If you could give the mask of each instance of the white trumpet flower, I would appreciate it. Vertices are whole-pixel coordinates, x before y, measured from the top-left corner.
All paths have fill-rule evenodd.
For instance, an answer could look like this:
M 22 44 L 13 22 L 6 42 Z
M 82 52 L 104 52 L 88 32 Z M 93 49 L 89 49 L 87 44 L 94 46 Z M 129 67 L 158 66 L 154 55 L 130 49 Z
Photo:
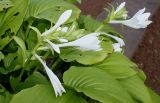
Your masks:
M 59 27 L 59 29 L 58 27 L 56 31 L 67 32 L 68 31 L 68 27 Z
M 35 52 L 34 56 L 40 61 L 44 68 L 50 80 L 55 92 L 56 97 L 59 96 L 61 96 L 63 92 L 66 92 L 64 88 L 60 82 L 58 78 L 50 69 L 46 64 L 40 57 L 41 56 L 38 56 Z
M 73 10 L 67 10 L 63 13 L 62 14 L 59 18 L 55 25 L 51 28 L 43 33 L 42 32 L 42 36 L 43 36 L 47 35 L 51 33 L 61 26 L 63 24 L 71 17 L 72 11 Z
M 116 9 L 114 12 L 115 18 L 116 16 L 119 12 L 122 13 L 121 16 L 121 18 L 126 19 L 128 15 L 127 14 L 128 12 L 124 9 L 125 7 L 126 2 L 122 2 Z M 119 16 L 119 18 L 120 18 L 120 17 Z
M 112 38 L 118 42 L 118 43 L 121 47 L 125 45 L 124 41 L 122 41 L 124 40 L 116 36 L 110 35 L 112 34 L 106 34 L 106 33 L 104 34 Z
M 112 38 L 118 42 L 113 44 L 112 45 L 115 52 L 121 52 L 122 50 L 121 46 L 122 48 L 125 44 L 123 40 L 123 39 L 120 38 L 116 36 L 102 32 L 100 33 L 103 34 L 107 36 Z
M 122 11 L 120 10 L 124 8 L 126 3 L 124 2 L 122 2 L 116 9 L 114 13 L 115 14 L 116 14 L 120 11 Z
M 74 41 L 66 43 L 61 44 L 57 44 L 57 46 L 61 47 L 74 46 L 78 47 L 82 50 L 89 50 L 100 51 L 101 49 L 100 42 L 97 36 L 101 34 L 99 33 L 91 33 L 78 39 Z
M 60 51 L 59 46 L 51 42 L 50 40 L 46 39 L 45 41 L 51 46 L 53 50 L 59 54 L 60 54 Z
M 67 42 L 69 41 L 65 39 L 60 39 L 58 40 L 62 40 L 63 43 L 63 41 L 67 43 L 57 44 L 55 44 L 50 41 L 51 40 L 46 39 L 45 41 L 51 46 L 53 50 L 57 52 L 59 55 L 60 53 L 60 47 L 65 47 L 72 46 L 79 47 L 80 49 L 85 51 L 86 50 L 91 50 L 98 51 L 102 50 L 100 43 L 100 40 L 98 38 L 99 35 L 103 34 L 111 38 L 112 38 L 118 42 L 114 44 L 113 43 L 113 47 L 115 51 L 122 51 L 115 48 L 118 48 L 118 46 L 120 50 L 120 46 L 121 47 L 123 47 L 125 44 L 123 40 L 123 39 L 120 38 L 110 34 L 108 34 L 104 32 L 94 32 L 96 33 L 91 33 L 80 38 L 74 41 L 71 42 Z M 47 46 L 43 46 L 43 47 L 38 48 L 38 50 L 46 50 L 51 49 Z
M 65 43 L 69 41 L 68 40 L 63 38 L 58 38 L 58 39 L 61 43 Z
M 121 47 L 125 45 L 124 41 L 122 41 L 124 40 L 116 36 L 110 34 L 104 33 L 106 32 L 101 32 L 101 34 L 103 34 L 107 36 L 112 38 L 117 41 L 117 42 Z
M 112 45 L 115 52 L 121 52 L 122 50 L 120 43 L 116 43 L 112 44 Z
M 51 49 L 47 46 L 42 46 L 37 49 L 39 52 L 39 50 L 48 51 L 48 49 Z
M 124 25 L 128 26 L 135 29 L 145 28 L 151 23 L 153 22 L 149 20 L 148 19 L 151 14 L 149 12 L 147 13 L 143 13 L 145 12 L 145 8 L 140 10 L 130 19 L 128 20 L 112 20 L 108 23 L 116 24 L 114 23 L 120 23 Z

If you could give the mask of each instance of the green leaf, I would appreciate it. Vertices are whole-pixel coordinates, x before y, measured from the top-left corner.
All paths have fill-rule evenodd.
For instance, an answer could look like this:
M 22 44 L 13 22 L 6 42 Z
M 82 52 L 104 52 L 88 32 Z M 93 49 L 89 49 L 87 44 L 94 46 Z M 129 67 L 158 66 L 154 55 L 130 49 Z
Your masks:
M 6 68 L 0 67 L 0 73 L 3 74 L 7 74 L 7 71 L 4 69 Z
M 12 0 L 14 5 L 13 7 L 8 9 L 6 13 L 3 15 L 5 15 L 1 22 L 0 27 L 0 35 L 3 35 L 4 34 L 6 30 L 11 29 L 11 32 L 14 32 L 16 35 L 16 33 L 20 27 L 23 21 L 23 19 L 26 13 L 29 1 L 30 0 Z
M 8 36 L 2 39 L 0 37 L 0 50 L 2 50 L 12 39 Z
M 26 48 L 25 44 L 23 40 L 17 36 L 15 36 L 13 37 L 16 42 L 20 47 L 21 49 L 18 50 L 18 57 L 21 57 L 17 59 L 20 59 L 18 60 L 22 65 L 23 67 L 25 63 L 26 58 L 27 59 L 26 55 L 27 57 L 26 52 Z
M 30 87 L 31 87 L 37 84 L 47 84 L 45 85 L 50 84 L 49 80 L 47 80 L 47 78 L 40 73 L 38 72 L 36 72 L 34 73 L 27 78 L 24 83 L 26 89 L 27 86 L 27 88 Z
M 117 52 L 110 54 L 104 61 L 98 64 L 97 64 L 93 66 L 103 70 L 113 76 L 113 77 L 118 79 L 123 78 L 127 78 L 136 74 L 137 74 L 137 66 L 133 63 L 126 57 L 123 54 L 119 53 L 115 53 Z
M 0 11 L 4 11 L 3 10 L 13 6 L 13 5 L 12 1 L 8 0 L 1 0 L 0 3 Z
M 3 69 L 1 70 L 0 71 L 1 72 L 4 74 L 6 74 L 13 71 L 17 70 L 21 68 L 21 67 L 22 66 L 17 63 L 19 62 L 17 57 L 17 53 L 10 53 L 6 55 L 5 56 L 5 57 L 3 61 L 4 67 L 0 69 Z
M 77 49 L 73 48 L 62 48 L 61 51 L 60 56 L 64 61 L 69 62 L 76 60 L 76 58 L 79 58 L 81 54 L 81 51 Z
M 155 92 L 152 90 L 148 88 L 150 94 L 153 101 L 153 103 L 159 103 L 160 101 L 160 95 L 159 95 Z
M 119 81 L 124 88 L 130 93 L 132 97 L 138 101 L 141 101 L 143 103 L 153 103 L 150 96 L 147 88 L 142 80 L 136 75 L 133 76 L 125 79 L 119 80 Z
M 103 26 L 103 23 L 93 19 L 91 16 L 87 16 L 85 17 L 84 15 L 85 19 L 84 17 L 84 22 L 85 28 L 89 31 L 94 31 L 98 29 L 102 24 Z M 107 33 L 109 32 L 116 33 L 117 33 L 115 29 L 110 26 L 106 24 L 105 23 L 104 27 L 102 27 L 101 31 L 103 31 Z
M 93 99 L 97 100 L 103 103 L 134 103 L 130 96 L 118 83 L 116 80 L 106 73 L 99 69 L 91 67 L 72 67 L 67 71 L 65 72 L 63 78 L 65 85 L 74 89 L 78 92 L 82 92 L 86 95 Z
M 8 92 L 6 91 L 2 96 L 0 93 L 0 103 L 10 103 L 10 101 L 12 97 L 12 95 Z
M 10 66 L 12 62 L 15 58 L 17 55 L 16 53 L 9 53 L 9 54 L 5 56 L 4 61 L 4 65 L 5 67 L 9 67 Z
M 61 48 L 61 52 L 60 56 L 64 61 L 69 62 L 74 61 L 74 60 L 80 63 L 85 65 L 89 65 L 100 62 L 104 60 L 106 58 L 107 54 L 105 51 L 82 51 L 78 49 L 74 48 L 63 48 L 62 50 Z
M 83 53 L 79 56 L 80 57 L 75 60 L 80 63 L 85 65 L 89 65 L 97 63 L 103 61 L 106 57 L 107 56 L 106 52 L 102 51 L 84 51 L 86 52 L 81 52 Z
M 0 50 L 0 61 L 4 59 L 4 55 Z
M 11 101 L 10 103 L 86 103 L 85 100 L 75 94 L 75 92 L 69 90 L 68 92 L 67 90 L 67 93 L 62 95 L 61 97 L 56 97 L 55 95 L 52 87 L 47 85 L 37 85 L 31 88 L 25 89 L 21 91 L 15 95 L 14 96 Z
M 80 3 L 83 1 L 81 0 L 65 0 L 71 3 L 78 3 L 76 2 Z
M 34 86 L 38 84 L 47 84 L 47 85 L 51 83 L 45 78 L 47 77 L 45 77 L 41 74 L 39 72 L 35 72 L 35 73 L 31 75 L 23 82 L 21 82 L 20 78 L 16 78 L 12 77 L 10 79 L 10 83 L 13 90 L 17 92 L 22 90 L 23 89 L 29 88 Z
M 19 65 L 19 62 L 18 59 L 16 58 L 17 56 L 14 57 L 13 55 L 16 53 L 13 53 L 13 55 L 10 55 L 11 57 L 8 57 L 7 58 L 5 57 L 5 59 L 3 60 L 5 68 L 3 67 L 3 69 L 1 68 L 2 70 L 0 72 L 2 72 L 3 74 L 7 74 L 13 71 L 15 71 L 19 69 L 23 66 Z M 12 54 L 12 53 L 11 53 Z M 16 55 L 17 55 L 17 54 Z M 8 55 L 9 56 L 9 55 Z M 13 58 L 12 58 L 13 57 Z
M 38 41 L 40 44 L 41 40 L 41 32 L 35 27 L 30 26 L 30 28 L 36 32 Z
M 52 22 L 53 23 L 55 23 L 58 19 L 59 17 L 65 10 L 72 9 L 73 11 L 72 15 L 68 22 L 74 21 L 74 20 L 78 18 L 80 11 L 77 7 L 72 4 L 66 2 L 62 0 L 30 0 L 29 10 L 28 10 L 26 18 L 27 19 L 32 16 L 36 18 L 40 18 L 48 20 Z
M 26 48 L 25 44 L 23 40 L 17 36 L 15 36 L 13 37 L 16 42 L 21 48 L 23 51 L 24 52 L 26 52 Z
M 103 61 L 108 55 L 108 54 L 113 52 L 113 50 L 112 43 L 111 43 L 107 41 L 103 41 L 102 40 L 101 45 L 102 50 L 100 51 L 95 51 L 91 50 L 85 51 L 80 50 L 78 47 L 71 47 L 63 48 L 62 47 L 60 56 L 64 61 L 69 62 L 76 61 L 82 64 L 86 65 L 90 65 L 98 63 Z M 101 39 L 103 39 L 102 37 Z
M 36 47 L 37 41 L 37 34 L 32 30 L 31 30 L 26 41 L 27 43 L 28 48 L 32 50 L 33 48 L 34 50 L 35 45 Z

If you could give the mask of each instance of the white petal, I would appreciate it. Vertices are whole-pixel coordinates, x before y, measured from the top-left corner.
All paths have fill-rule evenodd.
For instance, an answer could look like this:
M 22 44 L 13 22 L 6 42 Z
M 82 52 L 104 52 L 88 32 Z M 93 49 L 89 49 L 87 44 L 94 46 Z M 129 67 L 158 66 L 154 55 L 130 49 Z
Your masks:
M 120 45 L 121 47 L 125 45 L 124 41 L 122 41 L 124 40 L 120 38 L 113 35 L 102 32 L 101 33 L 106 35 L 112 38 L 117 41 Z
M 100 41 L 99 41 L 97 36 L 101 34 L 102 33 L 91 33 L 89 34 L 84 36 L 74 41 L 66 43 L 60 44 L 57 45 L 60 47 L 73 46 L 77 46 L 78 47 L 82 50 L 89 50 L 100 51 L 101 50 Z
M 150 21 L 146 21 L 145 24 L 146 26 L 152 23 L 152 21 L 148 20 Z
M 117 41 L 120 45 L 120 46 L 124 46 L 125 44 L 123 40 L 123 39 L 120 38 L 112 35 L 108 35 Z
M 77 27 L 74 25 L 72 25 L 69 30 L 69 32 L 71 32 Z
M 127 14 L 123 14 L 122 17 L 125 19 L 127 19 L 128 15 Z
M 142 9 L 141 9 L 132 17 L 139 15 L 140 15 L 145 12 L 146 9 L 144 8 Z
M 46 40 L 46 41 L 53 49 L 55 51 L 59 54 L 60 54 L 60 50 L 58 46 L 47 39 Z
M 44 66 L 44 67 L 48 75 L 53 86 L 56 85 L 57 91 L 59 96 L 61 96 L 63 92 L 66 92 L 62 85 L 61 84 L 57 76 L 50 70 L 46 64 L 46 62 Z
M 68 27 L 64 27 L 60 30 L 63 32 L 67 32 L 68 31 Z
M 114 13 L 115 14 L 119 12 L 123 7 L 124 9 L 124 7 L 126 3 L 124 2 L 122 2 L 116 9 Z
M 72 10 L 66 10 L 60 17 L 56 23 L 55 26 L 56 28 L 65 23 L 70 17 L 72 13 Z
M 61 28 L 63 27 L 59 27 L 55 30 L 57 31 L 66 32 L 68 31 L 68 27 L 65 27 Z
M 121 52 L 122 50 L 121 45 L 119 43 L 116 43 L 112 44 L 112 45 L 115 52 Z
M 140 17 L 144 19 L 139 21 L 148 20 L 149 16 L 150 18 L 151 13 L 145 13 L 141 15 L 142 16 Z
M 148 19 L 151 14 L 149 13 L 144 13 L 145 9 L 146 8 L 139 10 L 131 19 L 127 20 L 111 20 L 110 23 L 120 23 L 124 25 L 128 26 L 135 29 L 144 28 L 148 26 L 148 25 L 152 22 L 148 20 Z
M 55 30 L 58 31 L 59 31 L 63 28 L 61 27 L 59 27 Z
M 46 51 L 50 48 L 46 46 L 42 46 L 44 47 L 40 47 L 36 50 L 42 50 Z
M 56 75 L 50 70 L 46 64 L 40 57 L 41 56 L 39 56 L 35 53 L 34 55 L 42 64 L 43 65 L 46 72 L 50 80 L 55 92 L 56 96 L 59 96 L 57 95 L 61 96 L 63 92 L 66 92 L 65 89 L 64 89 Z
M 73 10 L 66 10 L 60 17 L 54 26 L 48 30 L 43 33 L 42 32 L 42 36 L 48 35 L 49 34 L 55 30 L 63 24 L 71 17 L 72 11 Z
M 63 43 L 65 43 L 69 41 L 67 39 L 59 38 L 58 39 L 59 41 Z

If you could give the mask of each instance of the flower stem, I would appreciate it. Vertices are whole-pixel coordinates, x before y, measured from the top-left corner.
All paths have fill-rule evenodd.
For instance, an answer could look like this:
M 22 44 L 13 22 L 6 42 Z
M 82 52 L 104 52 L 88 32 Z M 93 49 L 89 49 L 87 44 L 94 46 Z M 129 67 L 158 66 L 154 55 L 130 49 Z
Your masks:
M 45 59 L 49 56 L 50 52 L 48 51 L 44 54 L 43 58 Z M 34 68 L 34 72 L 35 72 L 39 69 L 41 65 L 37 65 L 35 69 Z M 37 64 L 39 64 L 38 62 Z
M 53 70 L 57 69 L 55 67 L 60 63 L 63 61 L 59 58 L 52 64 L 51 69 Z
M 41 43 L 37 43 L 33 50 L 32 51 L 30 56 L 28 57 L 26 62 L 25 63 L 24 67 L 23 67 L 19 76 L 19 78 L 23 78 L 22 77 L 25 70 L 26 64 L 27 66 L 33 54 L 38 48 L 40 44 Z
M 98 27 L 95 31 L 95 32 L 99 32 L 105 25 L 103 23 L 102 25 Z
M 27 28 L 25 33 L 26 39 L 28 37 L 30 28 L 28 27 L 32 25 L 33 21 L 33 19 L 29 19 L 28 22 Z

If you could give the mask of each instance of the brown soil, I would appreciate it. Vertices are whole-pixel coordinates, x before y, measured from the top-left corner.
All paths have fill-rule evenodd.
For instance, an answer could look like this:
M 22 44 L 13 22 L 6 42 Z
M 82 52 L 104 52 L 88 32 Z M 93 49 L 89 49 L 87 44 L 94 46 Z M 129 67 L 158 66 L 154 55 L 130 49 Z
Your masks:
M 102 13 L 102 11 L 108 4 L 108 3 L 112 1 L 113 0 L 82 0 L 82 3 L 77 5 L 79 6 L 78 7 L 82 10 L 82 14 L 84 14 L 89 15 L 87 14 L 94 16 L 92 17 L 96 17 L 101 11 Z
M 160 7 L 155 14 L 152 19 L 153 21 L 153 23 L 148 27 L 144 37 L 138 48 L 134 54 L 133 59 L 133 61 L 137 63 L 142 70 L 143 68 L 143 70 L 147 76 L 147 79 L 146 84 L 156 91 L 160 94 Z

